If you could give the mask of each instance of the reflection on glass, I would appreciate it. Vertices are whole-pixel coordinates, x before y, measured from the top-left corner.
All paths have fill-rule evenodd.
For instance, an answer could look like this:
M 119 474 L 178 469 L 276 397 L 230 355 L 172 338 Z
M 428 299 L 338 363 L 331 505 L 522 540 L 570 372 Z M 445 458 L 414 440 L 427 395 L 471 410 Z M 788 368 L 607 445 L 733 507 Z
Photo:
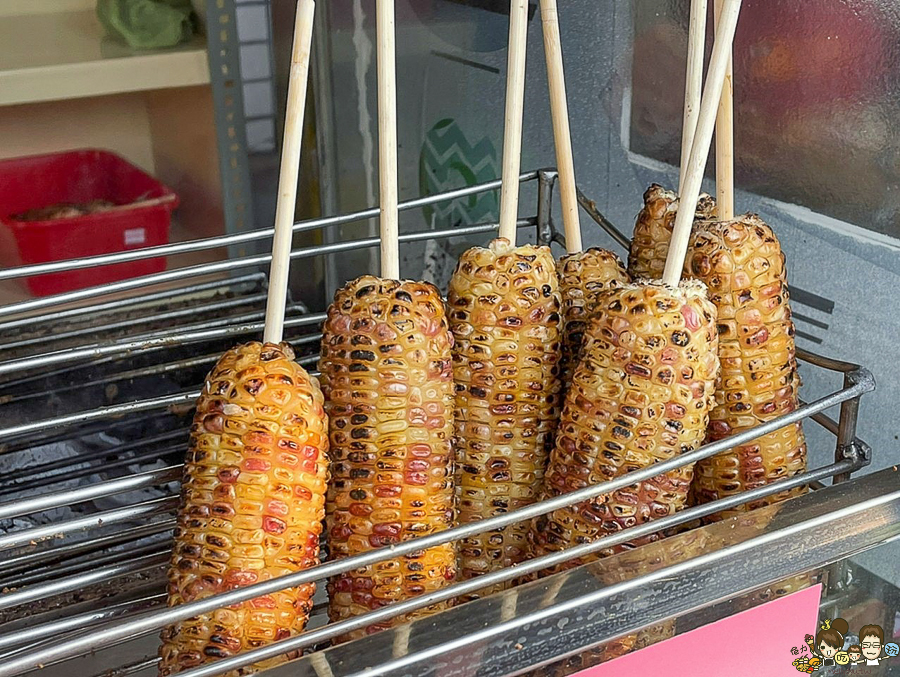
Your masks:
M 806 207 L 887 234 L 900 237 L 900 162 L 897 120 L 900 102 L 900 11 L 888 0 L 745 0 L 734 47 L 736 180 L 740 188 Z M 667 0 L 653 3 L 635 2 L 635 24 L 631 150 L 673 164 L 678 164 L 689 1 Z M 711 50 L 711 31 L 706 49 Z

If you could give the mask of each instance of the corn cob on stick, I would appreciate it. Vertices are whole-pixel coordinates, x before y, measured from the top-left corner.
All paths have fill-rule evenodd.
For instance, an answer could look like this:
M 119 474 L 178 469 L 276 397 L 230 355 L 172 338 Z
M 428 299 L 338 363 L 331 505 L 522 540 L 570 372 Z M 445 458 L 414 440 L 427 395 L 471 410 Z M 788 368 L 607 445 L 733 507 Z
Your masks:
M 227 351 L 209 374 L 193 421 L 175 537 L 175 545 L 168 573 L 168 603 L 171 607 L 317 565 L 328 471 L 326 426 L 322 395 L 317 384 L 295 361 L 290 345 L 252 342 Z M 311 611 L 314 583 L 261 597 L 175 624 L 162 631 L 160 676 L 166 675 L 267 644 L 301 632 Z M 248 674 L 284 661 L 286 657 L 263 662 L 228 675 Z
M 603 297 L 587 334 L 581 360 L 566 399 L 557 439 L 545 480 L 545 492 L 553 496 L 609 479 L 695 448 L 703 438 L 718 367 L 715 331 L 715 310 L 705 298 L 704 286 L 689 280 L 673 291 L 658 283 L 628 285 Z M 529 537 L 535 556 L 557 551 L 683 509 L 690 484 L 691 466 L 665 474 L 603 499 L 535 518 Z M 664 623 L 580 654 L 562 665 L 560 675 L 603 663 L 673 635 L 674 624 Z M 610 583 L 654 570 L 664 563 L 650 556 L 661 548 L 635 548 L 624 570 L 619 569 L 621 554 L 612 568 L 597 564 L 600 579 Z M 617 553 L 658 540 L 655 534 L 603 552 L 599 556 Z M 673 385 L 665 375 L 657 387 L 644 375 L 653 374 L 656 381 L 669 368 L 680 381 Z M 584 563 L 576 560 L 546 573 L 552 573 Z M 663 419 L 681 413 L 681 418 Z
M 331 557 L 343 558 L 447 528 L 452 525 L 454 508 L 452 437 L 453 388 L 449 333 L 442 300 L 436 288 L 427 283 L 401 282 L 364 275 L 337 292 L 324 327 L 320 367 L 330 422 L 332 477 L 327 503 L 328 540 Z M 456 557 L 454 544 L 446 544 L 342 574 L 329 582 L 330 620 L 338 621 L 444 587 L 455 578 Z M 443 604 L 395 620 L 396 624 L 447 606 Z M 367 628 L 370 633 L 391 626 L 390 622 Z M 367 630 L 359 630 L 350 637 L 364 636 Z
M 705 435 L 718 367 L 714 306 L 705 297 L 705 286 L 689 279 L 675 289 L 656 282 L 629 285 L 605 295 L 586 335 L 581 359 L 568 392 L 544 482 L 544 494 L 555 496 L 608 480 L 698 447 Z M 687 466 L 592 501 L 535 518 L 528 536 L 533 554 L 537 556 L 564 549 L 672 513 L 684 507 L 693 469 Z M 656 535 L 640 539 L 640 543 L 656 540 Z M 584 563 L 572 560 L 565 568 Z
M 677 195 L 657 184 L 652 184 L 643 195 L 644 205 L 637 218 L 633 233 L 628 262 L 628 272 L 634 280 L 643 279 L 661 279 L 664 269 L 679 202 Z M 708 220 L 714 217 L 716 207 L 714 199 L 708 195 L 701 194 L 695 213 L 696 220 Z
M 705 282 L 710 287 L 710 297 L 718 310 L 719 352 L 722 366 L 721 381 L 716 393 L 716 404 L 710 416 L 709 440 L 719 440 L 790 412 L 798 406 L 798 376 L 783 253 L 773 230 L 755 215 L 746 215 L 734 221 L 696 224 L 685 266 L 687 273 Z M 798 422 L 699 463 L 696 470 L 693 492 L 696 502 L 703 503 L 722 498 L 792 476 L 806 470 L 806 445 L 801 426 Z M 750 505 L 718 514 L 719 518 L 804 493 L 800 488 L 774 495 Z
M 563 332 L 561 378 L 564 390 L 569 382 L 580 352 L 584 333 L 588 322 L 603 294 L 610 290 L 616 289 L 629 282 L 629 277 L 621 260 L 612 252 L 597 248 L 593 248 L 561 257 L 559 263 L 559 283 L 562 302 Z
M 453 354 L 456 389 L 456 422 L 458 523 L 465 524 L 523 507 L 535 501 L 545 467 L 558 410 L 560 329 L 560 301 L 555 263 L 548 247 L 513 246 L 505 239 L 495 239 L 488 248 L 472 248 L 463 254 L 450 283 L 449 297 L 450 321 L 455 340 Z M 460 541 L 460 575 L 466 579 L 520 562 L 526 555 L 527 524 L 518 524 Z

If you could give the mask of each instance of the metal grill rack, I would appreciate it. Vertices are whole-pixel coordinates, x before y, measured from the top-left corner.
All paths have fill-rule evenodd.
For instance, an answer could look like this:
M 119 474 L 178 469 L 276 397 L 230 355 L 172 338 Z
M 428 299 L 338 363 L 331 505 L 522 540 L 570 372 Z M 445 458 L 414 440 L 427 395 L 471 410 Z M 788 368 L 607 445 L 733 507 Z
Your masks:
M 810 535 L 825 527 L 836 506 L 850 515 L 900 505 L 896 489 L 882 473 L 860 488 L 850 475 L 870 462 L 871 451 L 855 434 L 859 397 L 874 388 L 874 377 L 863 367 L 807 353 L 797 353 L 808 365 L 842 375 L 841 387 L 757 428 L 628 475 L 507 514 L 170 609 L 164 608 L 164 573 L 191 410 L 205 373 L 226 347 L 261 333 L 267 255 L 205 264 L 0 307 L 0 677 L 16 675 L 73 659 L 81 660 L 77 674 L 154 674 L 156 635 L 163 626 L 177 620 L 437 544 L 488 531 L 590 499 L 712 455 L 802 419 L 810 419 L 836 436 L 834 463 L 773 485 L 701 506 L 582 545 L 336 624 L 325 624 L 322 585 L 308 631 L 276 644 L 183 673 L 187 677 L 213 675 L 289 651 L 317 649 L 313 654 L 274 673 L 299 674 L 423 674 L 434 671 L 428 657 L 457 656 L 439 674 L 474 674 L 480 666 L 495 666 L 483 674 L 511 674 L 697 607 L 699 597 L 680 607 L 655 592 L 660 581 L 697 571 L 698 562 L 734 574 L 733 548 L 719 547 L 681 562 L 675 555 L 677 540 L 700 534 L 721 546 L 731 541 L 766 553 L 800 519 Z M 657 532 L 672 534 L 703 516 L 800 485 L 824 488 L 778 507 L 757 510 L 726 538 L 713 537 L 729 523 L 694 529 L 644 548 L 661 547 L 660 570 L 615 565 L 618 558 L 603 559 L 605 569 L 623 573 L 615 585 L 601 584 L 588 566 L 530 583 L 364 640 L 321 651 L 333 637 L 381 620 Z M 272 236 L 267 230 L 74 260 L 0 270 L 0 280 L 222 247 Z M 551 619 L 557 605 L 566 613 L 578 608 L 573 599 L 619 604 L 619 614 L 601 614 L 604 625 L 576 619 L 580 639 L 542 646 L 531 618 Z M 563 243 L 550 212 L 556 172 L 544 170 L 521 175 L 522 189 L 537 189 L 535 217 L 520 219 L 519 227 L 534 229 L 539 243 Z M 840 558 L 813 546 L 792 561 L 772 560 L 762 571 L 726 585 L 730 596 Z M 295 345 L 300 363 L 313 369 L 322 317 L 293 302 L 289 308 L 285 337 Z M 476 640 L 503 647 L 507 632 L 523 633 L 529 647 L 544 646 L 544 654 L 501 650 L 499 663 L 482 651 L 475 660 L 464 648 Z M 496 223 L 403 234 L 403 242 L 462 236 L 490 238 Z M 499 188 L 496 181 L 404 203 L 404 211 Z M 378 245 L 377 238 L 293 250 L 295 260 Z M 377 208 L 295 225 L 295 231 L 322 229 L 377 216 Z M 629 240 L 602 216 L 591 201 L 580 194 L 581 206 L 617 245 L 627 248 Z M 874 529 L 853 532 L 866 542 L 846 542 L 843 554 L 893 536 Z M 725 598 L 718 588 L 703 598 L 706 604 Z M 481 626 L 459 622 L 466 618 L 486 619 Z M 840 412 L 837 422 L 825 413 L 836 406 Z M 832 585 L 839 583 L 841 571 L 832 570 Z

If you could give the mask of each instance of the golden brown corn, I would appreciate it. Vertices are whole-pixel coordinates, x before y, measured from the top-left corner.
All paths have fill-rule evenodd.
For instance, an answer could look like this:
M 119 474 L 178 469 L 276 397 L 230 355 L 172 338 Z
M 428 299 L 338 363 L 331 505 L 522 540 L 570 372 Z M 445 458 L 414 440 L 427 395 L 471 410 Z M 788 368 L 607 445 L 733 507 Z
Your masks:
M 634 280 L 643 279 L 661 279 L 664 269 L 678 206 L 677 194 L 653 183 L 644 193 L 644 206 L 639 214 L 634 228 L 628 262 L 628 271 Z M 698 202 L 695 219 L 706 220 L 714 217 L 716 207 L 714 199 L 708 195 L 702 194 Z
M 555 263 L 548 247 L 512 246 L 506 239 L 496 239 L 486 248 L 472 248 L 462 255 L 450 283 L 449 300 L 450 321 L 455 340 L 453 355 L 456 390 L 456 422 L 458 521 L 461 525 L 524 507 L 536 500 L 548 455 L 558 411 L 560 340 L 560 301 Z M 460 566 L 462 578 L 469 578 L 518 563 L 526 556 L 527 524 L 518 524 L 460 541 Z
M 445 529 L 452 525 L 454 508 L 453 471 L 453 387 L 449 332 L 440 292 L 431 284 L 363 276 L 338 291 L 326 317 L 320 364 L 330 426 L 332 477 L 327 503 L 328 548 L 333 558 L 343 558 Z M 329 581 L 330 620 L 339 621 L 403 600 L 440 589 L 454 579 L 456 568 L 455 546 L 449 543 L 348 572 Z M 355 638 L 393 625 L 389 621 L 350 634 Z M 444 604 L 393 620 L 399 623 L 444 607 Z
M 798 384 L 793 325 L 790 312 L 783 253 L 772 229 L 756 216 L 748 215 L 731 222 L 698 224 L 692 237 L 686 264 L 686 272 L 704 281 L 710 289 L 710 299 L 717 306 L 721 379 L 716 395 L 716 405 L 710 415 L 709 440 L 716 441 L 790 412 L 798 406 Z M 800 424 L 793 424 L 699 463 L 694 480 L 693 494 L 696 501 L 702 503 L 722 498 L 792 476 L 806 470 L 806 445 Z M 742 507 L 738 511 L 776 502 L 801 493 L 804 489 L 794 489 Z M 718 518 L 730 515 L 736 511 L 724 511 Z
M 659 283 L 631 284 L 604 296 L 586 334 L 582 355 L 568 392 L 544 482 L 544 494 L 556 496 L 609 480 L 697 448 L 705 435 L 718 367 L 714 306 L 706 299 L 704 285 L 689 279 L 675 289 Z M 542 555 L 596 539 L 610 533 L 670 514 L 684 507 L 693 469 L 687 466 L 587 502 L 535 518 L 529 536 L 533 555 Z M 653 536 L 633 541 L 632 545 L 656 540 Z M 567 562 L 566 568 L 594 559 Z M 621 547 L 600 554 L 620 551 Z
M 621 260 L 612 252 L 597 248 L 592 248 L 584 251 L 564 256 L 559 263 L 559 280 L 562 303 L 563 330 L 561 378 L 564 390 L 567 386 L 579 355 L 587 323 L 593 313 L 602 294 L 620 287 L 629 282 L 629 277 Z
M 291 346 L 253 342 L 227 351 L 209 374 L 194 417 L 185 469 L 172 558 L 168 574 L 168 605 L 173 606 L 305 569 L 317 564 L 327 478 L 327 427 L 319 385 L 294 361 Z M 273 642 L 301 632 L 311 611 L 314 583 L 257 598 L 172 625 L 162 632 L 160 675 L 166 675 Z M 278 657 L 228 675 L 248 674 L 284 661 Z

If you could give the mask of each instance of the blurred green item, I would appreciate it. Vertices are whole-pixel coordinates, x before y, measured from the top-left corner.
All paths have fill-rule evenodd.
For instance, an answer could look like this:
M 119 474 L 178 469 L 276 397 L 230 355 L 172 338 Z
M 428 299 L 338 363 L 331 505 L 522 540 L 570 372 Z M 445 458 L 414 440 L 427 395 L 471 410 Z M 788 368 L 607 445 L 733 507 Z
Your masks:
M 196 31 L 197 21 L 190 0 L 97 0 L 97 16 L 108 33 L 112 36 L 124 41 L 133 49 L 155 49 L 172 47 L 191 38 Z

